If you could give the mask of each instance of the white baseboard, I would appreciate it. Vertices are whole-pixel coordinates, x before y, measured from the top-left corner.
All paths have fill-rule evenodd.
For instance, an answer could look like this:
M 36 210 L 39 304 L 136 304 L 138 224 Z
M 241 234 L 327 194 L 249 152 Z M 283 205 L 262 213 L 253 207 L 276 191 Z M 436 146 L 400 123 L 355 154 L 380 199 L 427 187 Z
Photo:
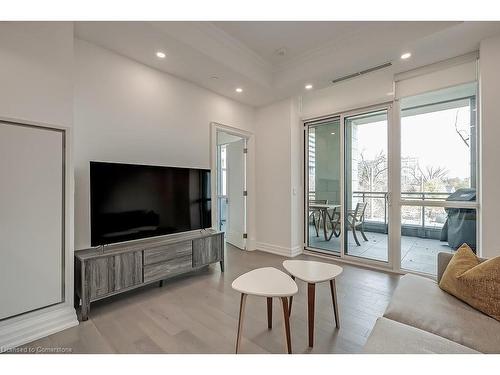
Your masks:
M 16 317 L 0 323 L 0 353 L 16 347 L 33 341 L 74 326 L 79 324 L 77 318 L 76 313 L 74 308 L 66 304 L 62 304 L 51 307 L 30 313 L 23 316 Z
M 291 257 L 295 257 L 303 253 L 304 247 L 301 245 L 297 245 L 291 249 Z
M 302 246 L 298 246 L 291 248 L 286 247 L 282 246 L 259 242 L 256 242 L 256 249 L 259 250 L 287 257 L 294 257 L 302 253 Z
M 256 243 L 255 239 L 251 238 L 247 239 L 247 250 L 250 251 L 256 250 Z

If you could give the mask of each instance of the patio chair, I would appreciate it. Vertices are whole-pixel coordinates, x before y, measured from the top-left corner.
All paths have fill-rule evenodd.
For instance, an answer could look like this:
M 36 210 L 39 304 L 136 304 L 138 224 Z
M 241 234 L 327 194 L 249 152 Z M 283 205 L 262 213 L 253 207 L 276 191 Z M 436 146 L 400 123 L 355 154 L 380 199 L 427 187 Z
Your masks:
M 328 239 L 329 242 L 334 235 L 337 239 L 340 235 L 341 231 L 340 226 L 341 228 L 341 216 L 340 211 L 337 210 L 337 208 L 333 208 L 331 215 L 328 209 L 326 212 L 327 216 L 329 220 L 331 227 L 332 230 Z
M 356 231 L 359 229 L 364 240 L 369 241 L 365 234 L 363 226 L 364 226 L 364 217 L 365 211 L 367 204 L 366 202 L 357 203 L 355 210 L 349 210 L 347 214 L 347 222 L 353 233 L 354 238 L 357 246 L 361 246 L 359 241 L 357 237 Z
M 309 219 L 313 218 L 312 219 L 312 222 L 315 228 L 316 233 L 316 237 L 319 237 L 319 227 L 321 219 L 321 210 L 312 208 L 310 208 Z M 326 204 L 329 202 L 326 200 L 322 200 L 310 199 L 308 204 Z

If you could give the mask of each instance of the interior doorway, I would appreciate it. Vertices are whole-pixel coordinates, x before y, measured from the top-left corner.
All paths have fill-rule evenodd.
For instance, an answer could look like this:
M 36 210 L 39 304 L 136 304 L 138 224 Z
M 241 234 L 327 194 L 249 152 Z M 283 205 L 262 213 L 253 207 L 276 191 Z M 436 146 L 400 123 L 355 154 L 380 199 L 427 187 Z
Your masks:
M 226 241 L 232 245 L 241 249 L 245 250 L 247 234 L 246 225 L 247 210 L 246 199 L 247 195 L 246 182 L 246 170 L 247 138 L 228 131 L 217 129 L 216 134 L 217 154 L 216 161 L 216 219 L 215 223 L 216 229 L 225 233 Z

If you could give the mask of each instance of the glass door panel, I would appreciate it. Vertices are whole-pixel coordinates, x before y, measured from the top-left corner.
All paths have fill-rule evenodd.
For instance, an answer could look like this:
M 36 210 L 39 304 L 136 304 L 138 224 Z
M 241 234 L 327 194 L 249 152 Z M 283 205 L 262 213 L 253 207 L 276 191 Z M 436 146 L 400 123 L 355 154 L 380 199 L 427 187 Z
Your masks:
M 378 111 L 350 116 L 345 118 L 345 203 L 346 207 L 345 216 L 345 254 L 379 261 L 388 262 L 388 185 L 388 119 L 387 110 Z
M 340 255 L 341 244 L 340 240 L 341 228 L 341 167 L 340 118 L 337 117 L 321 123 L 308 125 L 305 132 L 306 150 L 306 173 L 308 177 L 307 184 L 306 210 L 307 214 L 306 235 L 307 247 Z
M 227 229 L 227 161 L 227 151 L 226 144 L 222 144 L 217 146 L 217 178 L 218 180 L 216 185 L 217 187 L 217 199 L 218 221 L 217 226 L 219 231 L 226 233 Z
M 476 211 L 473 205 L 477 204 L 476 193 L 477 175 L 476 98 L 477 83 L 470 83 L 401 99 L 401 108 L 401 269 L 437 275 L 437 252 L 453 252 L 466 241 L 474 250 L 476 245 Z
M 454 253 L 456 248 L 467 242 L 475 250 L 477 240 L 476 225 L 476 208 L 455 208 L 412 206 L 403 205 L 401 209 L 401 269 L 433 275 L 437 275 L 437 255 L 441 252 Z

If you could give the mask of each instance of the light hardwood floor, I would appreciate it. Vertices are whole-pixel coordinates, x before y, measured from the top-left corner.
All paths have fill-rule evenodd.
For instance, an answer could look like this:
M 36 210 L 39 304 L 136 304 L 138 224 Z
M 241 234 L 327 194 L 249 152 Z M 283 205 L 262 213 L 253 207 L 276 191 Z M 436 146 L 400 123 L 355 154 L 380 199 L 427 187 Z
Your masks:
M 225 273 L 221 273 L 218 265 L 213 265 L 198 272 L 166 281 L 161 289 L 155 284 L 92 304 L 89 319 L 78 326 L 23 346 L 49 348 L 60 347 L 71 348 L 73 353 L 234 353 L 240 295 L 231 288 L 232 281 L 238 276 L 252 269 L 265 266 L 273 266 L 281 270 L 284 257 L 257 251 L 245 252 L 228 245 L 226 251 Z M 338 263 L 345 269 L 337 280 L 341 327 L 340 331 L 335 328 L 331 297 L 328 283 L 318 284 L 316 291 L 315 345 L 313 349 L 308 348 L 307 313 L 307 284 L 298 281 L 299 293 L 294 297 L 292 314 L 290 321 L 293 353 L 359 353 L 372 329 L 377 317 L 382 316 L 400 276 Z M 248 296 L 240 353 L 286 353 L 281 305 L 278 299 L 273 300 L 273 330 L 267 330 L 266 298 Z M 302 255 L 294 259 L 328 260 Z

